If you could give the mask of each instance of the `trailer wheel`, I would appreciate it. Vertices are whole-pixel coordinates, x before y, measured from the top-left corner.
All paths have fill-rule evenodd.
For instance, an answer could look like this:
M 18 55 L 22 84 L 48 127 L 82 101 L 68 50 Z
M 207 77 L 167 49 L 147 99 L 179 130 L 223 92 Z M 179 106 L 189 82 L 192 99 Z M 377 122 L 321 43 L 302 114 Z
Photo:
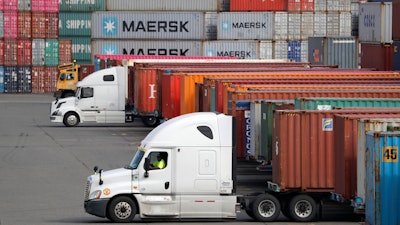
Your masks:
M 317 211 L 317 205 L 314 199 L 311 197 L 307 195 L 301 194 L 303 195 L 297 195 L 292 198 L 289 203 L 289 213 L 291 218 L 296 221 L 301 222 L 307 222 L 312 221 L 316 219 Z
M 108 208 L 108 216 L 107 216 L 111 221 L 115 222 L 124 223 L 131 222 L 134 218 L 137 212 L 137 207 L 135 203 L 131 198 L 125 196 L 121 196 L 112 200 Z
M 278 217 L 280 214 L 281 208 L 279 200 L 274 196 L 270 194 L 262 194 L 257 197 L 254 201 L 251 208 L 255 219 L 262 222 L 268 222 L 275 221 Z
M 78 125 L 80 121 L 78 114 L 77 114 L 74 112 L 68 112 L 64 117 L 63 122 L 65 126 L 69 127 L 73 127 Z
M 151 116 L 144 116 L 143 118 L 142 116 L 142 121 L 146 126 L 153 127 L 157 126 L 159 123 L 159 119 L 155 117 Z

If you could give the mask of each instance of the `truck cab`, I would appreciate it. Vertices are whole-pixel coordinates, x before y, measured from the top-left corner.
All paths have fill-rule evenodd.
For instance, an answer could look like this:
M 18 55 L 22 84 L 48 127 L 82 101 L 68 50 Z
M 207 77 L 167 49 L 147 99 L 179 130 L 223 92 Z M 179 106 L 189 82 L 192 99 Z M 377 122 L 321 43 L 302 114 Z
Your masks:
M 57 91 L 54 93 L 54 97 L 59 98 L 63 98 L 67 97 L 74 96 L 77 88 L 77 84 L 80 80 L 80 76 L 79 71 L 80 66 L 74 63 L 67 63 L 69 64 L 58 65 L 59 75 L 57 81 Z
M 107 171 L 95 169 L 95 174 L 88 176 L 85 192 L 84 206 L 87 213 L 101 217 L 105 217 L 115 222 L 131 222 L 137 213 L 141 219 L 153 219 L 166 218 L 170 219 L 203 218 L 235 219 L 237 207 L 232 166 L 233 159 L 232 120 L 231 116 L 209 112 L 201 112 L 182 115 L 167 121 L 152 130 L 140 144 L 130 164 L 124 168 Z M 153 163 L 161 157 L 165 162 L 165 168 L 151 169 Z

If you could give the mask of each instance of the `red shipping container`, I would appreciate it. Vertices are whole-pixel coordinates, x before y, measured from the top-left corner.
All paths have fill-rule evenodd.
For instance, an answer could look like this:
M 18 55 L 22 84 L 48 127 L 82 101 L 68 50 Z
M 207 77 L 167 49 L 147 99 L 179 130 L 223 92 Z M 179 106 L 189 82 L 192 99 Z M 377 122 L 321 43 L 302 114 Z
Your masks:
M 45 30 L 46 30 L 45 37 L 48 38 L 58 38 L 58 25 L 59 27 L 58 20 L 58 13 L 46 13 L 46 17 Z
M 51 93 L 55 92 L 57 88 L 56 88 L 58 77 L 58 67 L 54 66 L 47 66 L 45 67 L 44 86 L 44 92 L 47 93 Z
M 46 38 L 46 14 L 44 13 L 39 12 L 35 12 L 33 13 L 32 14 L 32 38 Z
M 400 0 L 392 0 L 393 7 L 392 20 L 392 34 L 393 40 L 400 40 Z
M 84 79 L 85 77 L 89 75 L 95 71 L 94 65 L 92 64 L 88 64 L 86 65 L 80 65 L 79 74 L 80 74 L 80 80 Z
M 11 11 L 17 12 L 18 10 L 18 0 L 3 0 L 3 8 L 4 12 Z
M 288 0 L 288 11 L 295 12 L 299 12 L 301 11 L 302 5 L 301 0 Z
M 60 65 L 70 63 L 72 62 L 72 40 L 66 39 L 59 39 L 59 52 L 58 50 L 59 58 L 59 63 Z
M 21 39 L 17 41 L 18 45 L 17 62 L 18 66 L 28 66 L 32 65 L 32 43 L 30 39 Z
M 154 112 L 159 112 L 161 108 L 161 100 L 159 96 L 161 89 L 160 85 L 161 81 L 155 70 L 151 69 L 139 68 L 141 69 L 136 69 L 134 76 L 134 102 L 138 113 L 143 116 L 148 115 L 153 115 Z
M 240 11 L 287 11 L 288 7 L 288 0 L 230 0 L 230 10 L 231 12 Z
M 59 1 L 57 0 L 44 0 L 45 4 L 45 12 L 47 12 L 54 13 L 59 11 Z
M 180 77 L 179 75 L 167 74 L 165 73 L 162 77 L 162 116 L 168 119 L 173 118 L 179 115 L 180 115 Z
M 4 9 L 4 0 L 0 0 L 0 11 L 3 11 Z
M 5 55 L 4 46 L 4 40 L 2 39 L 0 39 L 0 64 L 1 66 L 4 65 L 4 53 Z
M 43 66 L 32 66 L 31 84 L 32 86 L 32 93 L 44 93 L 45 91 L 45 67 Z
M 44 4 L 46 4 L 45 0 L 31 0 L 31 11 L 36 13 L 37 12 L 45 12 L 46 10 L 46 5 Z M 57 0 L 52 0 L 55 1 Z
M 7 66 L 17 66 L 17 54 L 18 46 L 17 39 L 4 39 L 4 65 Z
M 31 34 L 32 22 L 31 12 L 18 12 L 18 38 L 31 38 Z
M 17 38 L 18 34 L 18 15 L 17 11 L 6 11 L 3 13 L 4 19 L 4 38 Z
M 301 0 L 301 11 L 307 12 L 305 11 L 313 12 L 314 10 L 314 0 Z
M 364 68 L 374 68 L 381 71 L 388 71 L 393 70 L 393 59 L 394 49 L 392 44 L 379 44 L 361 43 L 361 52 L 360 56 L 361 60 L 361 67 Z

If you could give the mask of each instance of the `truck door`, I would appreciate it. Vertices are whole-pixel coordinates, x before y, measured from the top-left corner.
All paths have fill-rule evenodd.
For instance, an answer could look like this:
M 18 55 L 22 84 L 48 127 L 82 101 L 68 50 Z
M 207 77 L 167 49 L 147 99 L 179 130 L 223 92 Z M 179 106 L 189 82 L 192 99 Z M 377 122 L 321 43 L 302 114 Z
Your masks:
M 94 95 L 94 88 L 92 87 L 82 87 L 79 94 L 77 103 L 77 107 L 81 110 L 84 116 L 84 118 L 80 118 L 88 122 L 92 122 L 96 121 L 96 117 L 99 112 L 98 106 L 96 105 L 96 101 Z
M 172 175 L 173 161 L 171 155 L 171 150 L 167 149 L 159 149 L 161 150 L 152 151 L 148 156 L 152 168 L 148 172 L 148 176 L 141 175 L 141 177 L 139 180 L 139 184 L 140 192 L 143 194 L 146 201 L 143 202 L 144 207 L 141 207 L 141 213 L 148 216 L 164 216 L 177 217 L 179 214 L 179 199 L 177 199 L 176 195 L 171 195 L 172 191 Z M 139 169 L 144 171 L 144 167 Z M 162 159 L 163 163 L 159 163 Z M 144 172 L 140 173 L 144 175 Z

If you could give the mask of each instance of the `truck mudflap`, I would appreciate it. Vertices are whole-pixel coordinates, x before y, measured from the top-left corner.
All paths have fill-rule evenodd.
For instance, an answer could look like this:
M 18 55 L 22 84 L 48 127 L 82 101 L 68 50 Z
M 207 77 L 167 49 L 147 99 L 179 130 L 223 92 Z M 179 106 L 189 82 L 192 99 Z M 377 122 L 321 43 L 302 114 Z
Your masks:
M 109 201 L 109 199 L 98 199 L 94 200 L 84 201 L 84 207 L 86 212 L 92 215 L 105 218 L 106 216 L 107 205 Z

